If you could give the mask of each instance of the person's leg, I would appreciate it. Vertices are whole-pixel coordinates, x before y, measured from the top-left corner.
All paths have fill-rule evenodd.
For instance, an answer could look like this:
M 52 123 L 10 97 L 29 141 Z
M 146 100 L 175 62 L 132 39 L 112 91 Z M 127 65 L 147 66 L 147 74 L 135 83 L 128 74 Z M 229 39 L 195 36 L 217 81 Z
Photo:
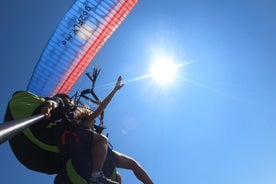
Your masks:
M 108 141 L 106 137 L 100 134 L 96 133 L 95 132 L 94 137 L 92 144 L 92 153 L 93 162 L 92 173 L 98 172 L 102 171 L 103 164 L 106 157 L 108 145 Z
M 92 169 L 92 174 L 90 179 L 89 180 L 89 184 L 95 184 L 99 183 L 106 184 L 119 184 L 105 177 L 102 171 L 103 165 L 104 162 L 107 154 L 108 145 L 108 141 L 106 137 L 100 134 L 96 133 L 94 133 L 94 136 L 92 144 L 92 151 L 91 153 L 93 162 Z

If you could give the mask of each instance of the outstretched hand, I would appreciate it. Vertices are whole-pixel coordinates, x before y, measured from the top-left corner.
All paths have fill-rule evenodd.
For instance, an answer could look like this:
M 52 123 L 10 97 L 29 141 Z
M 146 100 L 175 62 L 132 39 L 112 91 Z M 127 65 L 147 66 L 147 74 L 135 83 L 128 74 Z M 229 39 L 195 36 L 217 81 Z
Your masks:
M 121 84 L 122 77 L 120 75 L 117 80 L 116 85 L 114 89 L 117 90 L 121 89 L 124 85 L 125 84 Z
M 107 106 L 112 99 L 116 92 L 124 86 L 124 84 L 121 84 L 122 77 L 120 75 L 117 80 L 116 84 L 112 91 L 108 94 L 108 96 L 104 98 L 104 100 L 100 103 L 99 104 L 99 105 L 93 113 L 91 114 L 90 119 L 94 120 L 95 119 L 100 115 Z

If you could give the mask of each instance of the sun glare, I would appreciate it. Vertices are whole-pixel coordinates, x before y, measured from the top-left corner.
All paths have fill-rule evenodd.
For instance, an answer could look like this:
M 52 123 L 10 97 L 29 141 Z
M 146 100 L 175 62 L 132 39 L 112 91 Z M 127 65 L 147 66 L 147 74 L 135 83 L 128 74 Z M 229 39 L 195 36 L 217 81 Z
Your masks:
M 177 72 L 177 67 L 172 61 L 172 59 L 168 58 L 159 58 L 157 59 L 156 59 L 151 67 L 151 75 L 154 80 L 159 84 L 163 84 L 166 85 L 166 84 L 174 82 Z

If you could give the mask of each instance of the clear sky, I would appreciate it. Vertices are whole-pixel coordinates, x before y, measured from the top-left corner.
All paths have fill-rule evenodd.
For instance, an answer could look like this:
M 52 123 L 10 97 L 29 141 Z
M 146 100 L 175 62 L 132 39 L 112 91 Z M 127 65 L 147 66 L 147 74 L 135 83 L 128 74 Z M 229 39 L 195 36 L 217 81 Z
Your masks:
M 276 2 L 272 0 L 235 0 L 229 1 L 207 0 L 141 0 L 130 14 L 114 33 L 97 55 L 87 71 L 92 71 L 93 66 L 101 66 L 102 70 L 97 83 L 96 91 L 101 98 L 105 97 L 112 88 L 109 84 L 114 82 L 121 74 L 125 85 L 117 94 L 105 112 L 105 120 L 110 139 L 115 149 L 137 159 L 152 178 L 156 184 L 181 183 L 196 184 L 276 184 L 276 54 Z M 1 96 L 0 117 L 3 118 L 8 100 L 14 91 L 25 89 L 41 53 L 56 26 L 74 1 L 72 0 L 47 0 L 43 1 L 31 0 L 0 0 L 0 51 L 1 61 L 0 76 Z M 0 147 L 0 183 L 9 183 L 48 184 L 53 182 L 54 176 L 33 172 L 22 166 L 15 158 L 8 144 L 4 143 Z M 175 78 L 165 85 L 161 85 L 150 77 L 146 77 L 150 72 L 150 67 L 157 57 L 171 60 L 178 66 Z M 130 171 L 120 170 L 125 184 L 138 184 L 139 182 Z M 82 76 L 72 91 L 90 87 L 89 80 Z

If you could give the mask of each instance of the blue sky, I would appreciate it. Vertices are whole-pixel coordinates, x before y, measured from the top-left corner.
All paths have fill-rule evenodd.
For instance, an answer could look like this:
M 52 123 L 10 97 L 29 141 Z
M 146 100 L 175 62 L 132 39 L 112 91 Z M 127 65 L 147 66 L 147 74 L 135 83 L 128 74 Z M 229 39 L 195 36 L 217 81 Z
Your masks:
M 271 0 L 258 0 L 208 1 L 198 0 L 194 1 L 178 0 L 171 1 L 141 0 L 127 18 L 114 33 L 94 59 L 87 71 L 91 71 L 94 66 L 101 66 L 102 70 L 99 77 L 96 90 L 99 96 L 103 98 L 112 88 L 108 85 L 117 79 L 118 75 L 122 75 L 125 85 L 117 94 L 106 111 L 105 118 L 110 139 L 115 149 L 137 159 L 157 184 L 174 183 L 205 184 L 276 184 L 276 112 L 276 58 L 275 54 L 276 46 L 276 3 Z M 0 82 L 2 89 L 0 99 L 1 103 L 0 114 L 2 120 L 10 95 L 17 90 L 26 89 L 29 79 L 43 49 L 58 23 L 74 0 L 59 1 L 53 0 L 42 1 L 0 0 L 0 19 L 1 23 L 0 46 L 1 65 Z M 38 183 L 45 184 L 52 183 L 54 176 L 33 172 L 25 168 L 17 161 L 7 143 L 0 145 L 0 157 L 1 183 Z M 149 73 L 149 69 L 156 56 L 169 56 L 176 63 L 182 65 L 174 81 L 164 86 L 158 84 L 149 77 L 135 81 L 131 80 Z M 120 170 L 124 183 L 135 184 L 139 182 L 130 171 Z M 72 91 L 90 87 L 89 80 L 82 76 Z

